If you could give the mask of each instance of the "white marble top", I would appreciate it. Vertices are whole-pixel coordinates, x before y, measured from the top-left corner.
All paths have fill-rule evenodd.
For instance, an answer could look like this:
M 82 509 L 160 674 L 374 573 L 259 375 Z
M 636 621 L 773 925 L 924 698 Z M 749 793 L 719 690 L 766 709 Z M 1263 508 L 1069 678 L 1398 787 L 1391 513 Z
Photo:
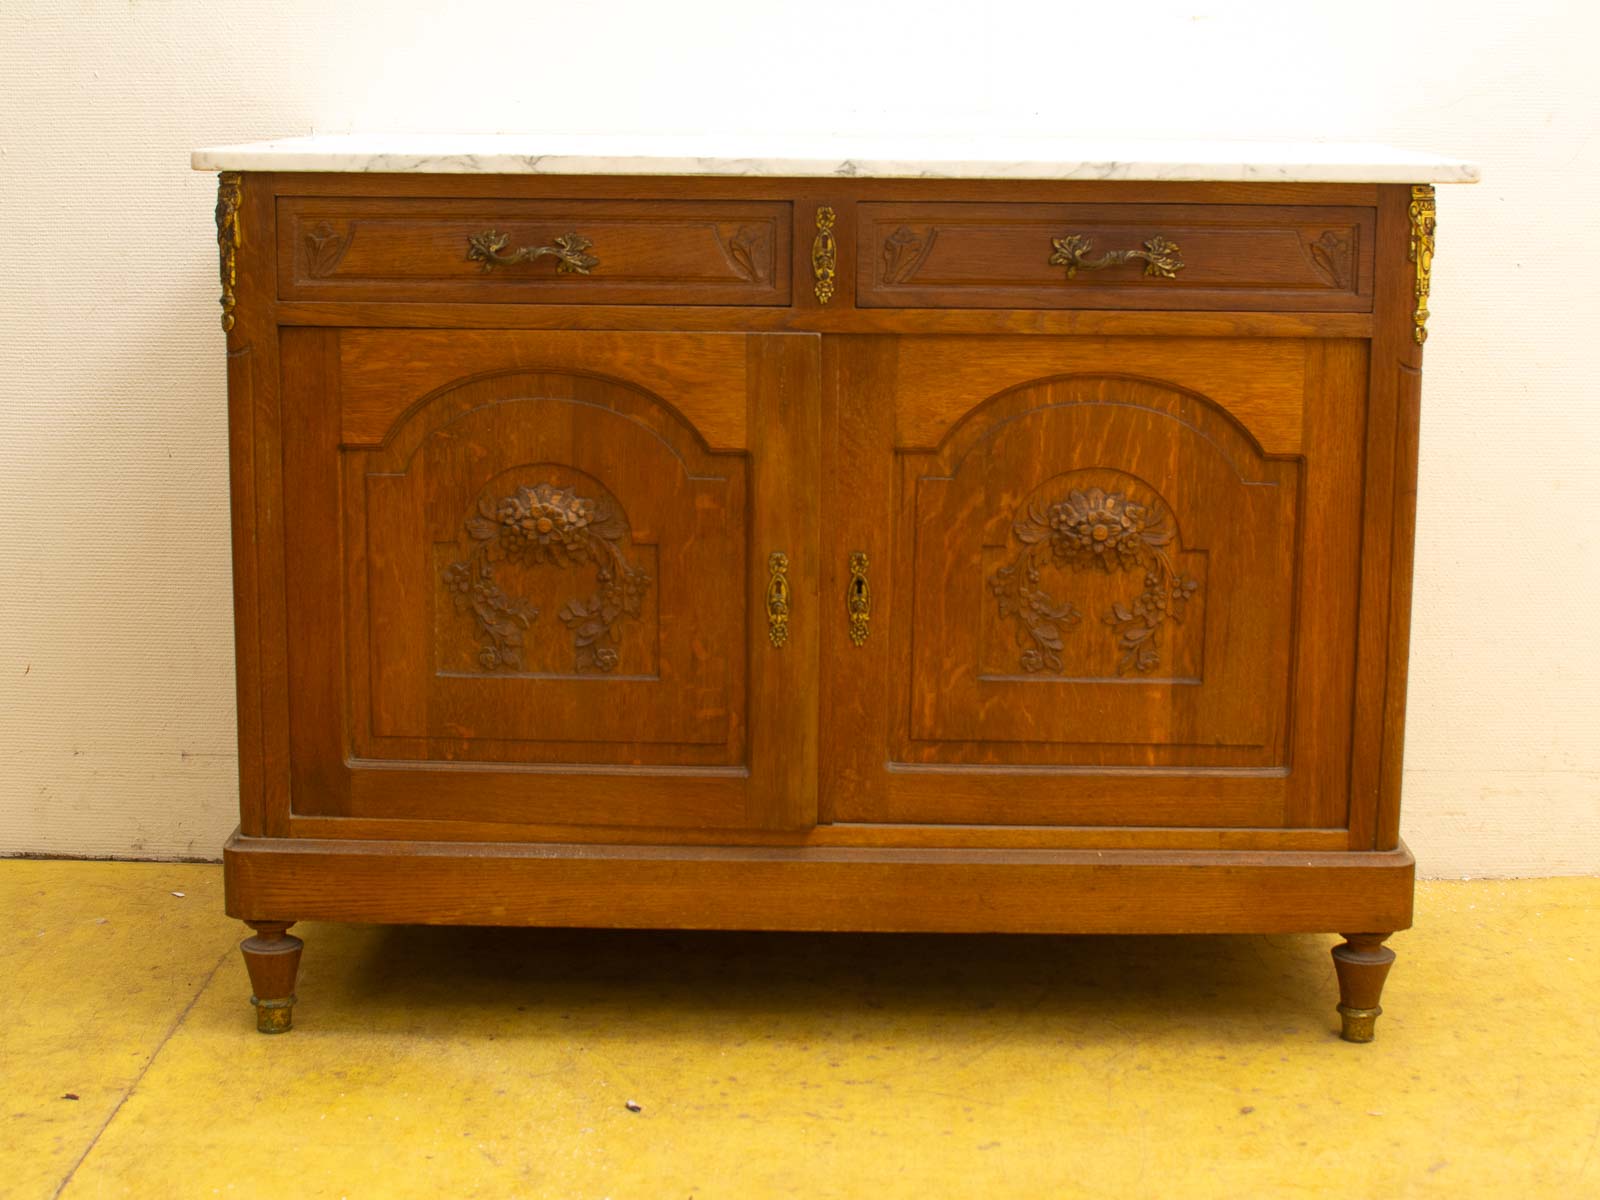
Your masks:
M 1256 182 L 1472 183 L 1480 177 L 1475 163 L 1380 145 L 1321 142 L 1155 142 L 994 137 L 932 138 L 866 137 L 576 135 L 526 134 L 430 135 L 323 135 L 194 150 L 193 169 L 396 173 L 649 175 L 1056 180 L 1140 180 Z

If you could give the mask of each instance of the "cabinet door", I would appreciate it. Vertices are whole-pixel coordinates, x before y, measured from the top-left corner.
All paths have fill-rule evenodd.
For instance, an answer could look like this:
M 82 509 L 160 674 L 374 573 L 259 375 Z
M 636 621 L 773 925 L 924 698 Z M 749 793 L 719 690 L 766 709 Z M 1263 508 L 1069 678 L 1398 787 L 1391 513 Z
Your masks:
M 829 670 L 826 806 L 834 820 L 1205 827 L 1341 826 L 1345 821 L 1357 603 L 1364 342 L 1023 338 L 984 340 L 933 337 L 848 341 L 830 354 L 830 399 L 840 426 L 824 587 L 839 598 L 824 649 Z M 865 554 L 866 639 L 848 638 L 849 559 Z
M 792 473 L 815 472 L 818 339 L 809 336 L 289 329 L 282 337 L 292 809 L 303 816 L 566 825 L 795 828 L 815 819 L 815 721 L 794 698 L 815 696 L 815 489 L 789 486 Z M 769 555 L 786 556 L 786 643 L 775 645 L 768 617 Z

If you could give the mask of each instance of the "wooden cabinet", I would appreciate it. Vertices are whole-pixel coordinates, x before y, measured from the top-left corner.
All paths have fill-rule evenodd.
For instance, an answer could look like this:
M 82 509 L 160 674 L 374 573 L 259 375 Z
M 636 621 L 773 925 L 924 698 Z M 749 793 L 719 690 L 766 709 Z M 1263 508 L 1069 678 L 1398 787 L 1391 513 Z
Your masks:
M 1412 860 L 1396 836 L 1420 358 L 1432 189 L 1380 186 L 256 174 L 224 174 L 219 215 L 229 350 L 241 744 L 241 830 L 226 849 L 229 910 L 257 931 L 245 944 L 264 1029 L 288 1028 L 300 920 L 836 929 L 1193 932 L 1337 931 L 1346 1036 L 1369 1039 L 1393 932 L 1410 924 Z

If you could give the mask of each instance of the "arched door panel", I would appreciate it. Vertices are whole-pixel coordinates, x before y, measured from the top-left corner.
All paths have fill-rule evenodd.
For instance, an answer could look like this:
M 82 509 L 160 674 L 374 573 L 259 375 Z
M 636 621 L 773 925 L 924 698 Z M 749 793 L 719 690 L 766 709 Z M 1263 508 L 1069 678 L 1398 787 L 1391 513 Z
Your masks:
M 283 341 L 285 419 L 301 426 L 285 446 L 289 661 L 296 704 L 289 714 L 292 806 L 295 815 L 398 822 L 437 821 L 443 837 L 486 826 L 631 826 L 669 829 L 794 828 L 815 820 L 815 729 L 792 699 L 815 694 L 815 495 L 789 485 L 786 472 L 816 453 L 818 338 L 800 335 L 285 330 Z M 792 600 L 813 618 L 780 650 L 768 636 L 766 558 L 774 550 L 788 554 Z
M 1230 828 L 1335 827 L 1346 821 L 1360 525 L 1360 425 L 1340 409 L 1364 403 L 1365 347 L 1358 342 L 1073 338 L 998 339 L 993 353 L 975 357 L 963 338 L 930 337 L 857 341 L 840 353 L 830 529 L 837 528 L 829 588 L 841 588 L 846 551 L 871 562 L 869 638 L 853 647 L 837 631 L 825 646 L 824 725 L 829 734 L 823 810 L 838 820 L 869 822 Z

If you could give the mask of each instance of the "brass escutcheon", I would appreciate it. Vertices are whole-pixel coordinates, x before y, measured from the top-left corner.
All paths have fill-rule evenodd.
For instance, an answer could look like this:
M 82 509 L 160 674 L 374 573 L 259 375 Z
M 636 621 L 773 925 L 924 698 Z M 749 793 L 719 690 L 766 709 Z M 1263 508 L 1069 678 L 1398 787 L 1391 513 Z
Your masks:
M 790 591 L 787 578 L 788 558 L 784 552 L 772 552 L 768 558 L 769 579 L 766 597 L 766 603 L 769 626 L 769 636 L 773 647 L 782 648 L 788 640 L 788 623 L 790 612 Z
M 851 552 L 849 559 L 850 576 L 846 599 L 850 641 L 859 648 L 868 639 L 869 631 L 871 597 L 867 574 L 870 560 L 864 551 Z

